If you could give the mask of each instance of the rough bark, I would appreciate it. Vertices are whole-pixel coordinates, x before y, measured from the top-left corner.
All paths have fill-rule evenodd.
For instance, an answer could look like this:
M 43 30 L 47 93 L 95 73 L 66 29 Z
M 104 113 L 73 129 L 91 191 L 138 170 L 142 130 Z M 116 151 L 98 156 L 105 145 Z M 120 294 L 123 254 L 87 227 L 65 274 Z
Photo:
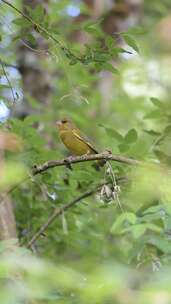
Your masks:
M 0 174 L 0 184 L 1 188 L 0 205 L 0 239 L 2 240 L 17 239 L 16 225 L 13 207 L 10 196 L 2 193 L 7 191 L 6 187 L 3 183 L 4 176 L 6 173 L 6 164 L 4 155 L 4 151 L 8 151 L 15 152 L 20 151 L 22 147 L 20 139 L 13 133 L 5 131 L 0 131 L 0 169 L 1 167 Z
M 0 239 L 3 240 L 17 239 L 16 225 L 15 220 L 12 203 L 11 200 L 9 196 L 7 196 L 1 201 L 0 206 Z
M 12 203 L 10 197 L 7 195 L 3 195 L 2 193 L 0 201 L 0 240 L 4 240 L 17 239 L 16 225 L 15 218 L 14 214 L 13 209 Z M 0 142 L 0 168 L 1 166 L 0 178 L 3 178 L 3 173 L 4 175 L 5 171 L 4 152 L 2 148 L 6 145 L 3 144 L 5 144 L 4 137 L 2 140 L 2 133 L 1 131 Z

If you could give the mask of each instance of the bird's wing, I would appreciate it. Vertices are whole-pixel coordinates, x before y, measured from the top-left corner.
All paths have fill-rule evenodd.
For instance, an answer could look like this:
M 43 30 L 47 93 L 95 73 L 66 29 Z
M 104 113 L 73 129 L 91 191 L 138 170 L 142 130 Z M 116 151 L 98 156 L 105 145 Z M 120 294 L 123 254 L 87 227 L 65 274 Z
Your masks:
M 89 139 L 84 135 L 80 133 L 80 130 L 78 134 L 77 130 L 72 130 L 73 134 L 81 141 L 87 144 L 88 148 L 89 146 L 91 150 L 96 154 L 98 154 L 98 152 L 92 145 L 89 141 Z

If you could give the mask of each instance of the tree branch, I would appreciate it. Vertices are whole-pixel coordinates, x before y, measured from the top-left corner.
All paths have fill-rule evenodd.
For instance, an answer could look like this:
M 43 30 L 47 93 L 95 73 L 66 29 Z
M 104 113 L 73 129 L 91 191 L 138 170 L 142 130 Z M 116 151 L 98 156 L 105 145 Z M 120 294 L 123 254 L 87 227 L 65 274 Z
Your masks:
M 69 209 L 77 204 L 83 200 L 83 199 L 88 197 L 99 191 L 104 184 L 105 183 L 101 184 L 100 184 L 93 189 L 86 192 L 81 195 L 75 199 L 70 202 L 71 203 L 66 204 L 59 208 L 57 207 L 49 217 L 47 221 L 44 223 L 27 244 L 27 248 L 31 248 L 32 246 L 35 242 L 45 231 L 54 220 L 65 211 L 68 209 Z M 116 182 L 127 181 L 127 178 L 123 177 L 121 177 L 116 180 L 118 181 Z M 107 184 L 109 184 L 108 182 Z
M 55 219 L 57 217 L 63 213 L 66 210 L 70 208 L 78 203 L 85 198 L 90 196 L 96 192 L 97 191 L 97 187 L 96 189 L 91 190 L 81 195 L 75 199 L 70 202 L 71 203 L 66 204 L 59 208 L 55 208 L 54 212 L 51 214 L 46 223 L 44 223 L 27 244 L 27 248 L 31 248 L 32 246 L 35 242 L 45 231 L 49 226 Z
M 14 191 L 21 185 L 25 182 L 29 180 L 31 177 L 44 172 L 52 168 L 60 166 L 64 166 L 71 167 L 71 164 L 96 160 L 109 160 L 136 166 L 137 165 L 141 165 L 144 163 L 143 162 L 123 156 L 110 154 L 111 153 L 106 153 L 87 155 L 78 156 L 74 157 L 70 157 L 60 160 L 54 160 L 48 161 L 41 165 L 34 165 L 30 174 L 28 175 L 22 180 L 16 184 L 12 187 L 5 193 L 4 198 L 8 195 Z
M 32 170 L 32 174 L 35 175 L 42 173 L 47 170 L 58 166 L 66 166 L 77 163 L 90 161 L 99 160 L 114 161 L 127 164 L 130 165 L 140 165 L 143 163 L 142 162 L 137 160 L 126 157 L 125 156 L 115 155 L 108 153 L 104 152 L 106 153 L 97 154 L 93 154 L 87 155 L 87 154 L 80 156 L 70 157 L 65 159 L 59 160 L 54 160 L 43 163 L 45 164 L 39 165 L 35 165 Z

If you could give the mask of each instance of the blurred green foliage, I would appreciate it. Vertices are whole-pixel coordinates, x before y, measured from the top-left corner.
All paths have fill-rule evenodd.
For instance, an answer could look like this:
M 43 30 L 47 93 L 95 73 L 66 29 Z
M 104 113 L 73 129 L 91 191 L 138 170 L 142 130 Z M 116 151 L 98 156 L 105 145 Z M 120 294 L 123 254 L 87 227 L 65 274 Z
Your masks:
M 81 26 L 81 30 L 89 35 L 90 41 L 87 45 L 69 39 L 73 30 L 79 30 L 80 25 L 73 23 L 72 17 L 67 14 L 66 9 L 70 1 L 54 1 L 49 4 L 49 13 L 45 16 L 41 6 L 27 12 L 35 24 L 41 25 L 45 30 L 38 29 L 46 40 L 49 32 L 60 44 L 49 38 L 48 69 L 55 71 L 52 86 L 52 97 L 48 105 L 41 104 L 22 90 L 22 81 L 19 74 L 16 78 L 8 66 L 4 66 L 12 87 L 21 97 L 25 96 L 34 113 L 22 120 L 11 115 L 10 119 L 0 125 L 2 131 L 9 129 L 23 140 L 23 151 L 14 153 L 5 151 L 4 159 L 6 170 L 0 182 L 0 187 L 3 191 L 21 181 L 35 164 L 40 164 L 46 161 L 65 158 L 69 154 L 58 138 L 55 121 L 63 117 L 70 117 L 91 139 L 100 152 L 109 149 L 115 154 L 122 155 L 160 165 L 158 169 L 154 166 L 136 168 L 119 163 L 111 162 L 115 178 L 126 177 L 127 182 L 120 182 L 120 192 L 109 198 L 108 203 L 98 192 L 67 211 L 50 225 L 45 234 L 35 242 L 35 256 L 21 248 L 8 253 L 9 244 L 1 243 L 0 280 L 0 302 L 4 304 L 13 304 L 25 303 L 26 299 L 32 303 L 132 303 L 159 303 L 166 304 L 171 302 L 170 283 L 170 262 L 171 246 L 170 242 L 171 224 L 171 179 L 170 175 L 171 151 L 171 118 L 170 95 L 171 78 L 169 64 L 170 54 L 155 47 L 156 27 L 159 21 L 167 15 L 170 2 L 156 0 L 154 5 L 149 1 L 144 1 L 144 14 L 141 24 L 121 34 L 125 42 L 124 47 L 118 47 L 116 39 L 103 33 L 99 19 L 95 22 L 85 21 Z M 111 182 L 111 174 L 104 167 L 100 172 L 96 172 L 89 163 L 73 164 L 73 170 L 63 167 L 58 167 L 31 178 L 11 192 L 11 197 L 14 204 L 19 241 L 26 246 L 30 239 L 56 208 L 71 201 L 82 193 L 100 184 Z M 33 46 L 36 45 L 36 35 L 32 28 L 32 24 L 1 2 L 0 7 L 1 25 L 0 32 L 1 41 L 0 60 L 10 65 L 16 61 L 16 53 L 17 43 L 24 39 Z M 12 112 L 16 105 L 11 98 L 11 86 L 5 82 L 3 69 L 0 68 L 1 83 L 0 88 L 0 96 Z M 81 10 L 85 11 L 84 5 L 80 5 Z M 19 1 L 14 1 L 17 7 Z M 42 61 L 42 67 L 47 65 Z

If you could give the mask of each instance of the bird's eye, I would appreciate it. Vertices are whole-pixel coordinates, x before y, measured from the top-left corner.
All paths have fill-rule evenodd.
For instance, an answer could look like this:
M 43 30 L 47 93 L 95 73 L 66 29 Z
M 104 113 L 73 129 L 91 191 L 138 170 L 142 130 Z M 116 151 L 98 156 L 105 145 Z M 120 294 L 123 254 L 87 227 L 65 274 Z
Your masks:
M 67 123 L 67 120 L 63 119 L 65 120 L 62 120 L 62 123 Z

